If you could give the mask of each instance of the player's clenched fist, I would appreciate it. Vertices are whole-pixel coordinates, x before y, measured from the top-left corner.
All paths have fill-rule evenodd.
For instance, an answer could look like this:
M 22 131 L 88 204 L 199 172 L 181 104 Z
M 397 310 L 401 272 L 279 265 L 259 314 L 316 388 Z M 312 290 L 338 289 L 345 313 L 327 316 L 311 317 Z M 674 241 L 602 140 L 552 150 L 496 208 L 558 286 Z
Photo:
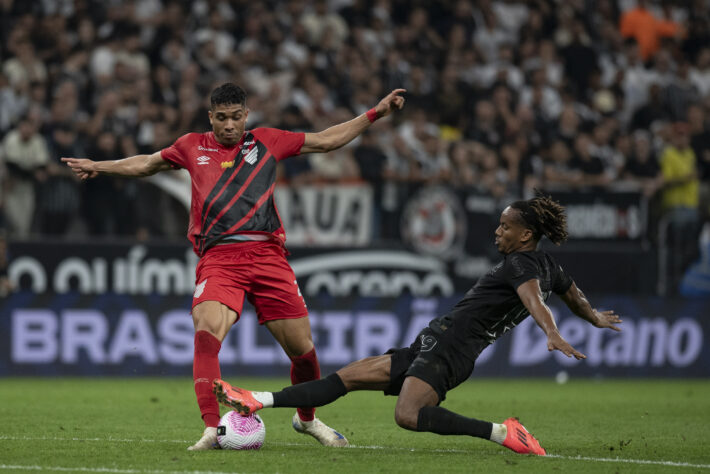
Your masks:
M 406 89 L 396 89 L 391 92 L 379 102 L 375 108 L 378 118 L 386 116 L 392 112 L 392 111 L 402 109 L 404 105 L 405 99 L 400 94 L 406 93 Z

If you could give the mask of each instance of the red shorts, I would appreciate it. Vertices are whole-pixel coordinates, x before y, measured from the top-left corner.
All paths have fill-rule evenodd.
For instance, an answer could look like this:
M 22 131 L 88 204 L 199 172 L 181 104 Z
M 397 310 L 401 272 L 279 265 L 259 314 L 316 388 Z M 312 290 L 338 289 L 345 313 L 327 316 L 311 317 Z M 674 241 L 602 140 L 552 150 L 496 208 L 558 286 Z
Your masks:
M 308 315 L 307 307 L 299 289 L 294 272 L 287 261 L 283 247 L 276 243 L 268 242 L 241 242 L 232 244 L 218 245 L 211 248 L 201 257 L 196 269 L 196 286 L 193 298 L 192 307 L 204 301 L 217 301 L 237 312 L 237 321 L 241 314 L 245 295 L 250 303 L 255 307 L 260 325 L 271 320 L 302 318 Z

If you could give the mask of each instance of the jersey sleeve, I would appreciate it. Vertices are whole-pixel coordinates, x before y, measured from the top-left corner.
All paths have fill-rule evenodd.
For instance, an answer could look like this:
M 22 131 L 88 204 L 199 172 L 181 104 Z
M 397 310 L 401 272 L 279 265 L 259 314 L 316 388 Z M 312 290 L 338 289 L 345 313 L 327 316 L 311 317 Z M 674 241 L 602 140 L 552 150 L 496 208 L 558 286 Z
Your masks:
M 540 279 L 541 275 L 541 271 L 537 262 L 530 256 L 523 253 L 515 252 L 507 256 L 503 270 L 504 279 L 516 290 L 522 284 L 533 279 Z
M 288 157 L 299 155 L 305 140 L 305 133 L 299 132 L 293 132 L 270 128 L 256 128 L 250 132 L 260 141 L 265 144 L 273 156 L 279 161 Z
M 559 295 L 567 292 L 573 283 L 573 279 L 568 275 L 560 265 L 555 263 L 556 268 L 554 274 L 554 278 L 552 284 L 552 290 L 554 293 Z
M 188 168 L 187 155 L 184 151 L 187 143 L 191 134 L 187 134 L 180 137 L 170 146 L 161 150 L 161 158 L 166 161 L 175 169 Z

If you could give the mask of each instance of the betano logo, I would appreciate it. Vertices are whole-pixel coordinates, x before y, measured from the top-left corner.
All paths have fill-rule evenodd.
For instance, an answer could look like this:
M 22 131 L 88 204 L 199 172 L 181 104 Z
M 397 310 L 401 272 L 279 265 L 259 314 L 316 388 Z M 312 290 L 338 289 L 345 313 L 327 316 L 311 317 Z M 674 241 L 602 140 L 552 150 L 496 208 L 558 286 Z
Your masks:
M 406 252 L 381 250 L 382 251 L 362 251 L 340 252 L 293 260 L 291 264 L 296 276 L 307 280 L 303 287 L 305 295 L 317 295 L 321 290 L 333 296 L 346 296 L 354 294 L 360 296 L 395 297 L 407 292 L 417 296 L 429 296 L 438 292 L 444 296 L 451 296 L 454 291 L 453 283 L 447 274 L 445 264 L 439 259 Z

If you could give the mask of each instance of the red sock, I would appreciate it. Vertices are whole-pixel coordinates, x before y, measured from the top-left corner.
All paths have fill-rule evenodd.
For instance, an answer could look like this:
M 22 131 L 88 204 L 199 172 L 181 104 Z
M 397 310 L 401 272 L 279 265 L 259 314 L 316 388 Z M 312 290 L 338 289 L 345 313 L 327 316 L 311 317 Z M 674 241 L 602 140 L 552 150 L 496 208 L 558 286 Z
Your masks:
M 195 391 L 199 408 L 206 427 L 217 427 L 220 419 L 219 410 L 219 405 L 212 391 L 212 383 L 215 378 L 221 378 L 218 355 L 222 343 L 214 336 L 206 331 L 199 331 L 195 333 L 194 348 L 193 373 Z
M 295 384 L 320 379 L 320 369 L 314 347 L 310 352 L 299 356 L 291 357 L 292 364 L 290 372 L 292 384 Z M 310 421 L 314 419 L 315 408 L 296 408 L 302 421 Z

